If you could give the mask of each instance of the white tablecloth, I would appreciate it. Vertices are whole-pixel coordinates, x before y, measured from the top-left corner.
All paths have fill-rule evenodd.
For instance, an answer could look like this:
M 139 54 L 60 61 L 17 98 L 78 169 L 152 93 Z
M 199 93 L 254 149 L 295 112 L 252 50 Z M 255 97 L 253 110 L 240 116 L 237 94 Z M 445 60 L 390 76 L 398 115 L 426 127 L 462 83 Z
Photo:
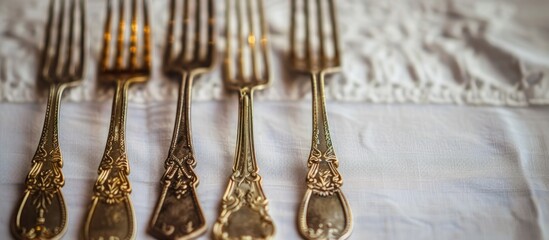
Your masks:
M 464 107 L 449 105 L 372 105 L 365 102 L 389 103 L 398 102 L 521 105 L 549 103 L 549 59 L 548 2 L 541 0 L 406 0 L 351 0 L 339 2 L 344 71 L 328 81 L 327 98 L 343 101 L 328 104 L 333 139 L 344 180 L 343 188 L 352 208 L 355 226 L 351 239 L 463 239 L 526 240 L 549 239 L 549 108 Z M 283 63 L 287 55 L 289 0 L 266 0 L 273 55 L 273 84 L 269 91 L 260 93 L 255 104 L 255 144 L 265 192 L 270 201 L 270 211 L 277 228 L 277 239 L 297 239 L 296 212 L 305 189 L 306 160 L 309 153 L 311 130 L 310 86 L 308 81 L 295 80 Z M 36 67 L 43 39 L 47 0 L 0 0 L 0 239 L 10 239 L 9 228 L 10 218 L 22 194 L 24 181 L 40 136 L 45 107 L 36 93 Z M 168 1 L 151 1 L 154 48 L 154 68 L 152 80 L 145 86 L 132 89 L 127 128 L 127 146 L 131 168 L 132 193 L 138 224 L 138 239 L 149 239 L 146 228 L 158 197 L 163 164 L 171 140 L 175 108 L 176 84 L 163 77 L 159 72 Z M 106 140 L 112 93 L 96 88 L 95 71 L 89 71 L 82 86 L 67 92 L 61 111 L 60 140 L 65 166 L 66 185 L 63 189 L 69 212 L 69 227 L 64 239 L 77 239 L 90 201 L 91 193 Z M 236 140 L 237 100 L 224 94 L 220 71 L 216 70 L 195 83 L 194 96 L 203 101 L 193 104 L 193 132 L 198 174 L 201 180 L 198 192 L 210 228 L 203 240 L 209 237 L 230 172 Z M 102 26 L 94 21 L 104 18 L 105 1 L 88 1 L 88 16 L 90 43 L 88 69 L 96 69 Z M 218 53 L 224 52 L 223 27 L 220 23 Z M 219 23 L 223 21 L 223 4 L 217 8 Z
M 401 105 L 377 105 L 329 102 L 328 109 L 335 148 L 341 163 L 340 170 L 344 178 L 343 190 L 347 196 L 353 211 L 355 227 L 350 239 L 549 239 L 549 108 L 511 108 Z M 266 194 L 270 201 L 270 212 L 277 226 L 277 239 L 297 239 L 296 212 L 304 190 L 304 182 L 311 135 L 310 103 L 306 101 L 294 102 L 259 102 L 255 104 L 255 135 L 257 156 Z M 66 179 L 64 191 L 69 213 L 69 229 L 64 239 L 77 239 L 90 198 L 96 172 L 106 140 L 111 102 L 98 103 L 64 103 L 61 110 L 60 139 L 65 165 L 63 169 Z M 172 132 L 175 103 L 171 103 L 130 104 L 127 131 L 127 145 L 131 168 L 132 193 L 138 224 L 138 239 L 151 239 L 145 231 L 159 193 L 159 183 Z M 198 163 L 197 172 L 201 180 L 198 192 L 209 225 L 208 236 L 218 213 L 219 204 L 229 176 L 235 146 L 237 109 L 236 96 L 231 101 L 195 103 L 192 116 L 194 144 Z M 9 239 L 10 217 L 23 191 L 23 182 L 39 139 L 45 106 L 41 104 L 5 104 L 0 104 L 0 239 Z

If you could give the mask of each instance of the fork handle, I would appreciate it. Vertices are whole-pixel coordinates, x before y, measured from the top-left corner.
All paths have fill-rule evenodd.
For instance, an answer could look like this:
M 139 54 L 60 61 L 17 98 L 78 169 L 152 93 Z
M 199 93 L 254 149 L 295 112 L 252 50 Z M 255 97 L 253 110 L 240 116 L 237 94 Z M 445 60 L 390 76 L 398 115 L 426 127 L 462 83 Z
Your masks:
M 244 175 L 256 175 L 258 171 L 257 163 L 255 157 L 253 133 L 253 89 L 246 88 L 239 91 L 239 109 L 238 130 L 237 143 L 236 156 L 233 167 L 233 172 L 238 172 Z
M 165 172 L 161 180 L 162 190 L 161 194 L 153 215 L 149 229 L 151 234 L 159 239 L 189 239 L 194 238 L 202 234 L 206 231 L 206 223 L 196 192 L 196 188 L 198 184 L 198 178 L 194 171 L 196 165 L 192 145 L 190 119 L 192 84 L 194 76 L 192 73 L 184 72 L 181 78 L 174 131 L 168 157 L 165 162 Z
M 85 222 L 84 235 L 84 239 L 133 239 L 135 234 L 135 220 L 133 208 L 130 198 L 131 188 L 128 176 L 130 172 L 125 145 L 125 123 L 126 119 L 128 90 L 130 81 L 124 80 L 117 80 L 116 85 L 116 89 L 113 100 L 111 120 L 106 148 L 98 170 L 98 178 L 94 186 L 94 195 L 92 198 L 92 203 Z
M 350 235 L 352 228 L 352 217 L 349 205 L 341 189 L 343 181 L 338 169 L 338 160 L 335 154 L 331 141 L 325 104 L 324 85 L 324 73 L 311 73 L 311 79 L 313 91 L 313 138 L 310 155 L 307 163 L 308 171 L 306 180 L 307 184 L 307 189 L 304 197 L 301 203 L 298 214 L 298 222 L 300 233 L 307 239 L 345 239 Z
M 233 167 L 233 172 L 230 178 L 228 186 L 223 196 L 221 207 L 221 212 L 213 228 L 214 239 L 273 239 L 275 232 L 275 226 L 268 212 L 268 201 L 263 192 L 261 185 L 261 177 L 258 173 L 258 169 L 255 157 L 253 139 L 252 108 L 253 108 L 252 99 L 253 89 L 245 88 L 240 90 L 238 132 L 236 154 Z
M 311 77 L 313 96 L 313 126 L 312 143 L 310 155 L 308 163 L 309 171 L 307 178 L 308 186 L 320 193 L 327 194 L 330 192 L 338 191 L 342 184 L 342 179 L 337 169 L 339 164 L 333 147 L 329 130 L 328 117 L 326 111 L 324 80 L 324 72 L 312 73 Z M 326 166 L 333 176 L 330 189 L 322 189 L 315 187 L 309 183 L 314 181 L 317 176 L 322 164 L 320 164 L 323 160 L 326 162 Z
M 190 122 L 192 94 L 192 87 L 194 76 L 195 75 L 184 71 L 181 79 L 178 97 L 177 109 L 175 122 L 171 145 L 170 144 L 169 156 L 174 156 L 180 159 L 190 157 L 188 164 L 194 168 L 196 163 L 192 157 L 193 153 Z M 165 161 L 165 168 L 167 168 L 171 165 L 171 161 Z
M 330 134 L 329 127 L 328 118 L 326 110 L 325 91 L 325 72 L 319 72 L 317 73 L 311 73 L 312 94 L 313 120 L 313 140 L 312 147 L 324 152 L 331 148 L 333 148 Z
M 38 147 L 32 161 L 31 169 L 26 178 L 24 196 L 17 210 L 12 227 L 15 236 L 20 239 L 45 239 L 58 238 L 62 236 L 66 229 L 67 217 L 66 207 L 61 190 L 64 184 L 64 177 L 61 170 L 63 164 L 58 139 L 58 122 L 60 101 L 65 84 L 52 84 L 49 90 L 48 99 L 44 123 L 42 132 Z

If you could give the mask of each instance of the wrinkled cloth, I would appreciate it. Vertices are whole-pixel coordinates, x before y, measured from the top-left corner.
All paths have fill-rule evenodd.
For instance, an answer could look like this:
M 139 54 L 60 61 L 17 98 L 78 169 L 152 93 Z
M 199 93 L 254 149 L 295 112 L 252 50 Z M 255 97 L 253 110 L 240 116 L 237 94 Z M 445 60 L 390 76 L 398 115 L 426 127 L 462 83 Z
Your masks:
M 354 230 L 350 239 L 413 239 L 533 239 L 549 239 L 549 108 L 510 108 L 404 105 L 380 105 L 328 102 L 328 111 L 333 141 L 344 182 L 343 189 L 351 206 L 354 219 Z M 276 239 L 298 239 L 296 220 L 297 210 L 305 189 L 306 161 L 309 153 L 311 137 L 311 105 L 309 101 L 289 102 L 256 101 L 254 105 L 255 148 L 265 193 L 270 202 L 270 211 L 277 228 Z M 63 192 L 68 206 L 69 224 L 65 239 L 78 239 L 85 213 L 90 203 L 91 192 L 106 142 L 111 105 L 106 103 L 66 103 L 62 105 L 59 132 L 66 182 Z M 160 180 L 172 134 L 176 103 L 152 103 L 148 104 L 129 104 L 127 125 L 127 149 L 131 171 L 132 195 L 137 221 L 137 239 L 152 239 L 145 231 L 160 192 Z M 231 95 L 231 101 L 197 102 L 193 105 L 192 120 L 193 139 L 200 183 L 198 193 L 208 224 L 207 240 L 218 214 L 220 201 L 230 175 L 236 142 L 237 110 L 237 96 Z M 23 183 L 39 140 L 45 108 L 43 104 L 5 104 L 0 104 L 0 216 L 0 239 L 9 239 L 9 220 L 23 192 Z

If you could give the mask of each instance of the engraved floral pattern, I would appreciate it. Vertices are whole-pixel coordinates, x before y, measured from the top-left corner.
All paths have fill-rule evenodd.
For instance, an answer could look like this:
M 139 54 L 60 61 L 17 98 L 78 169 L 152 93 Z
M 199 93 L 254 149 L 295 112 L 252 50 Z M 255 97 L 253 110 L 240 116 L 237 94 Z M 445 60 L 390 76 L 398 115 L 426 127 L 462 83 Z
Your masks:
M 103 184 L 95 186 L 99 196 L 99 197 L 109 204 L 119 203 L 123 201 L 125 198 L 131 191 L 128 180 L 120 177 L 113 177 L 115 178 L 110 178 Z
M 163 177 L 161 182 L 165 185 L 169 186 L 171 190 L 175 193 L 177 199 L 181 199 L 181 197 L 187 193 L 190 189 L 198 183 L 198 178 L 192 169 L 196 164 L 189 147 L 189 149 L 185 151 L 185 155 L 180 159 L 172 154 L 166 162 L 166 171 Z
M 328 196 L 332 195 L 339 190 L 343 183 L 343 181 L 340 175 L 337 170 L 338 165 L 338 161 L 333 151 L 333 148 L 330 147 L 324 154 L 316 148 L 312 148 L 311 154 L 308 161 L 308 165 L 309 171 L 307 177 L 307 184 L 308 188 L 312 189 L 314 193 L 318 194 L 322 196 Z M 327 165 L 327 167 L 322 167 L 321 164 Z
M 52 202 L 54 196 L 64 184 L 63 176 L 61 170 L 61 157 L 59 148 L 54 149 L 48 154 L 42 157 L 35 158 L 33 168 L 26 181 L 26 191 L 28 191 L 34 196 L 33 200 L 33 204 L 35 207 L 37 212 L 43 211 L 45 213 Z M 51 158 L 48 163 L 47 157 Z
M 131 187 L 127 177 L 129 174 L 129 166 L 125 146 L 125 132 L 124 130 L 126 109 L 123 109 L 117 119 L 114 113 L 111 117 L 111 126 L 109 130 L 109 134 L 106 149 L 98 170 L 99 175 L 94 189 L 95 193 L 94 197 L 98 197 L 99 199 L 104 201 L 108 204 L 115 204 L 124 201 L 131 192 Z M 126 106 L 123 104 L 117 107 Z

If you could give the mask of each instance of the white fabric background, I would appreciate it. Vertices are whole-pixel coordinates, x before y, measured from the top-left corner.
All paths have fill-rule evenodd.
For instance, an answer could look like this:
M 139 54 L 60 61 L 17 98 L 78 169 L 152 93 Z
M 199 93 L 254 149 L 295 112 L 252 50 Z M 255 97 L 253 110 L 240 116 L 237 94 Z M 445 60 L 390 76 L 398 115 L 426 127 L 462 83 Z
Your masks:
M 352 207 L 355 226 L 351 239 L 549 239 L 549 108 L 526 108 L 520 109 L 477 107 L 395 105 L 377 105 L 329 102 L 328 108 L 335 149 L 341 163 L 340 170 L 344 178 L 343 189 Z M 291 102 L 270 102 L 256 101 L 254 122 L 257 157 L 272 215 L 278 230 L 277 239 L 297 239 L 296 210 L 303 194 L 311 128 L 310 105 L 309 101 Z M 68 206 L 70 222 L 65 239 L 76 239 L 80 230 L 106 139 L 110 109 L 110 102 L 98 103 L 66 103 L 61 108 L 60 139 L 65 166 L 66 185 L 63 189 Z M 127 145 L 131 168 L 132 195 L 138 222 L 138 239 L 151 239 L 145 231 L 159 192 L 159 181 L 171 137 L 175 103 L 130 104 L 127 131 Z M 210 229 L 217 216 L 220 199 L 226 186 L 234 152 L 236 132 L 237 102 L 233 94 L 231 101 L 195 103 L 192 116 L 194 144 L 198 163 L 197 172 L 201 180 L 198 192 Z M 39 139 L 45 106 L 41 104 L 1 104 L 0 109 L 0 163 L 0 239 L 9 239 L 9 220 L 23 189 L 23 182 Z

